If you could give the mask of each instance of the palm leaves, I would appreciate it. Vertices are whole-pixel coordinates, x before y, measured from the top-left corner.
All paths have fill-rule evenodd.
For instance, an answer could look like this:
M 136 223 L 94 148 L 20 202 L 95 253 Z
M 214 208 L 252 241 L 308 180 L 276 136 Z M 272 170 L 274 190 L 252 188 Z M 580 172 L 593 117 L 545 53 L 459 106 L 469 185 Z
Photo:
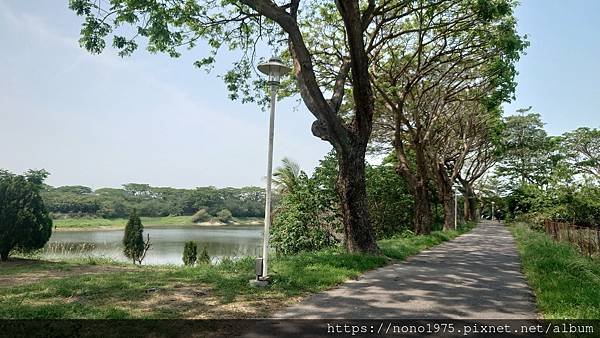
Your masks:
M 282 165 L 276 168 L 275 172 L 273 174 L 273 182 L 278 193 L 283 194 L 292 193 L 299 183 L 299 177 L 301 173 L 300 167 L 298 163 L 291 159 L 286 157 L 282 159 Z

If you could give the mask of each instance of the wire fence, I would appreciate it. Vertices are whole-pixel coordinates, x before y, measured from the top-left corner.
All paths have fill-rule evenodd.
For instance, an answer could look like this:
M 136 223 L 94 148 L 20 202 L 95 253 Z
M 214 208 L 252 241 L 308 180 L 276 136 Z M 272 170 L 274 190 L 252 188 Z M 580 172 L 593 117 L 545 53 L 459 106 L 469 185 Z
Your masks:
M 580 250 L 582 254 L 592 257 L 593 256 L 600 256 L 600 227 L 590 227 L 580 226 L 573 224 L 548 220 L 547 219 L 544 223 L 545 231 L 556 241 L 568 242 L 576 246 Z

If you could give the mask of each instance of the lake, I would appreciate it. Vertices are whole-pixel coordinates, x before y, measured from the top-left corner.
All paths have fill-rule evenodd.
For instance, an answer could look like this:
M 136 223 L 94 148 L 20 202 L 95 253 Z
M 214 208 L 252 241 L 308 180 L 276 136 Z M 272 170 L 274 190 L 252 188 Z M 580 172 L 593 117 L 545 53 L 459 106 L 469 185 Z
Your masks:
M 152 245 L 145 259 L 144 264 L 158 265 L 163 264 L 171 264 L 182 265 L 182 256 L 184 243 L 191 240 L 197 242 L 199 254 L 204 246 L 215 262 L 224 257 L 262 256 L 262 243 L 263 225 L 239 226 L 229 225 L 208 227 L 172 226 L 150 227 L 144 228 L 144 239 L 148 233 Z M 104 257 L 126 262 L 130 262 L 123 254 L 122 240 L 123 236 L 123 230 L 95 230 L 93 231 L 54 231 L 49 241 L 43 251 L 43 257 L 49 259 L 56 259 L 90 257 Z

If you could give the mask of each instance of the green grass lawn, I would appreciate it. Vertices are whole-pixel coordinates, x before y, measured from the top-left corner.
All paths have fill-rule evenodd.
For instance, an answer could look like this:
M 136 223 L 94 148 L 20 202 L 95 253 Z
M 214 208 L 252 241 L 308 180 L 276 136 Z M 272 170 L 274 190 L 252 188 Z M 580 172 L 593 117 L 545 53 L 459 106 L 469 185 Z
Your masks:
M 474 227 L 474 224 L 466 224 L 459 226 L 458 230 L 442 231 L 434 231 L 430 234 L 425 236 L 417 236 L 413 235 L 403 236 L 398 236 L 391 239 L 380 240 L 378 243 L 384 254 L 389 257 L 394 259 L 403 260 L 407 257 L 415 254 L 422 250 L 433 246 L 456 237 L 470 230 Z
M 72 228 L 124 228 L 128 220 L 124 218 L 109 219 L 99 218 L 67 218 L 53 220 L 53 225 L 57 228 L 61 228 L 65 229 Z M 163 217 L 141 217 L 141 220 L 144 226 L 164 226 L 171 225 L 176 226 L 195 225 L 192 221 L 192 216 L 167 216 Z M 261 222 L 262 218 L 247 217 L 249 218 L 235 218 L 234 221 L 241 224 L 248 224 L 252 222 Z
M 464 227 L 460 231 L 436 232 L 426 236 L 411 235 L 379 241 L 384 256 L 350 254 L 340 249 L 331 249 L 288 256 L 272 257 L 271 270 L 272 284 L 266 288 L 251 287 L 248 281 L 254 277 L 254 259 L 248 258 L 235 262 L 227 260 L 218 265 L 202 265 L 194 267 L 162 266 L 136 266 L 105 261 L 99 262 L 27 262 L 26 267 L 0 267 L 4 273 L 0 280 L 0 318 L 64 318 L 231 318 L 262 317 L 308 294 L 325 290 L 372 269 L 386 265 L 392 259 L 402 259 L 468 231 L 471 227 Z M 42 278 L 30 279 L 32 275 Z
M 531 230 L 526 224 L 517 224 L 510 227 L 517 241 L 523 267 L 526 276 L 536 296 L 538 308 L 545 319 L 600 319 L 600 259 L 591 259 L 582 255 L 572 246 L 566 243 L 557 243 L 544 233 Z

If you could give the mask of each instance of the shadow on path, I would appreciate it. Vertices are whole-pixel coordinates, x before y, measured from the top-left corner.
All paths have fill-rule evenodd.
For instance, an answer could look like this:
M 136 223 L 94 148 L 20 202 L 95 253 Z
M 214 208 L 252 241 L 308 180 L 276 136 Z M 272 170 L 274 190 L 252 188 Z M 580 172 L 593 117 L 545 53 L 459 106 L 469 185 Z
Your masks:
M 308 297 L 304 301 L 274 314 L 272 318 L 290 318 L 305 319 L 328 318 L 361 319 L 413 318 L 492 319 L 531 319 L 537 317 L 534 298 L 520 270 L 520 263 L 514 240 L 508 230 L 498 223 L 484 222 L 469 233 L 411 257 L 405 261 L 375 270 L 367 273 L 357 280 L 348 282 L 334 289 Z

